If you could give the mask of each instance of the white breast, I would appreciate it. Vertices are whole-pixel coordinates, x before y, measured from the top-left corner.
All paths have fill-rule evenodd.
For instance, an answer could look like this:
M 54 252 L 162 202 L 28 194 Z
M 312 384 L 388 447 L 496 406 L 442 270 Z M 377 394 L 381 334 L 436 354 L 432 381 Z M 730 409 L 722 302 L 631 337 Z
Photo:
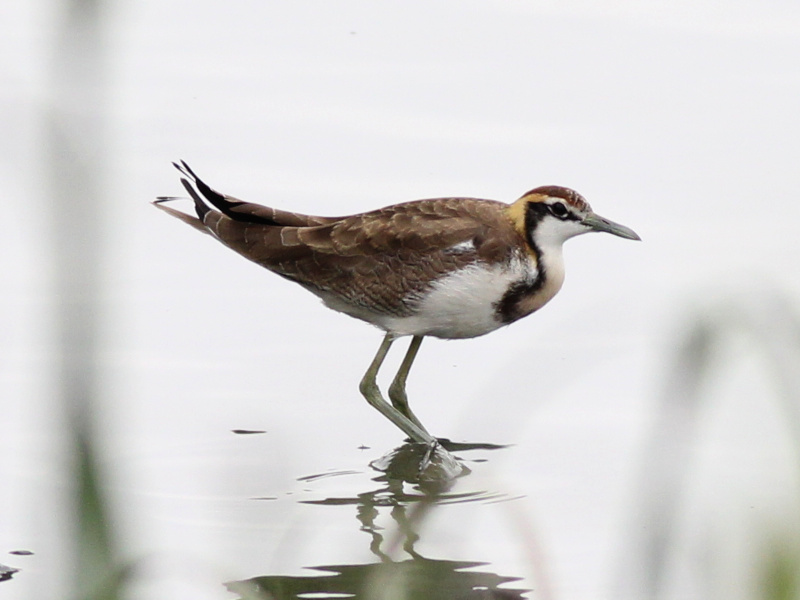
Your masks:
M 407 317 L 384 317 L 375 323 L 386 330 L 401 335 L 429 335 L 448 339 L 477 337 L 495 330 L 504 324 L 496 318 L 496 306 L 511 285 L 521 280 L 533 280 L 536 275 L 535 265 L 526 257 L 521 257 L 508 264 L 488 265 L 484 263 L 475 263 L 441 278 L 420 298 L 414 315 Z

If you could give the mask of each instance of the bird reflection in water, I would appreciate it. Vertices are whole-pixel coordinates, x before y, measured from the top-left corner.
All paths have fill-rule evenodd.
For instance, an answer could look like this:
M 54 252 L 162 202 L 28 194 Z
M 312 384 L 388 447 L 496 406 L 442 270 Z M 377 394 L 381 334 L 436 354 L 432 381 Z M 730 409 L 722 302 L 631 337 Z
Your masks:
M 461 561 L 425 558 L 414 547 L 420 539 L 420 526 L 433 507 L 453 503 L 498 501 L 505 496 L 483 491 L 459 493 L 450 493 L 456 474 L 462 476 L 470 471 L 459 462 L 451 463 L 452 456 L 448 451 L 465 451 L 473 449 L 495 450 L 504 447 L 490 444 L 455 444 L 440 439 L 445 452 L 438 453 L 426 444 L 407 443 L 372 463 L 371 467 L 382 474 L 372 480 L 380 484 L 377 488 L 351 497 L 335 497 L 301 502 L 307 504 L 334 506 L 354 506 L 361 530 L 370 535 L 370 550 L 379 560 L 373 563 L 342 565 L 322 565 L 308 568 L 315 572 L 307 576 L 268 575 L 226 583 L 227 590 L 239 594 L 242 600 L 291 600 L 303 598 L 352 598 L 358 600 L 495 600 L 524 599 L 529 590 L 499 587 L 521 579 L 514 576 L 505 576 L 479 569 L 489 563 L 478 561 Z M 386 509 L 397 526 L 396 534 L 388 538 L 383 534 L 386 530 L 376 523 L 382 509 Z M 410 558 L 393 560 L 400 548 Z M 304 477 L 307 482 L 320 476 Z

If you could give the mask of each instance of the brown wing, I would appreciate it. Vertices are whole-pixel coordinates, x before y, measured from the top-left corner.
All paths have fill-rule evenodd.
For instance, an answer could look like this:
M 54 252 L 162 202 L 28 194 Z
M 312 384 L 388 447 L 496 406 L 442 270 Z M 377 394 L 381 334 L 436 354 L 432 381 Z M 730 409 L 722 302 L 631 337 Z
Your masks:
M 218 239 L 243 256 L 279 274 L 318 292 L 332 294 L 353 305 L 400 316 L 410 310 L 414 300 L 437 278 L 450 271 L 478 261 L 501 261 L 507 258 L 509 246 L 519 244 L 518 234 L 505 214 L 506 204 L 494 201 L 464 198 L 450 198 L 414 201 L 344 218 L 307 217 L 236 200 L 211 190 L 186 167 L 185 173 L 193 179 L 197 189 L 218 211 L 209 208 L 187 181 L 183 181 L 196 203 L 199 220 Z

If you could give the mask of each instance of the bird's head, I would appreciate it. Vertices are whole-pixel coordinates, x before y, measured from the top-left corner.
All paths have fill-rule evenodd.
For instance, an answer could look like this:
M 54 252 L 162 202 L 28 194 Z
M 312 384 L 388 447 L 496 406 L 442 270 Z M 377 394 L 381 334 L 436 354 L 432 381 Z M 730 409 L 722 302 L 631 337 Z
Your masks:
M 558 186 L 542 186 L 529 191 L 509 207 L 509 213 L 517 228 L 525 237 L 529 245 L 533 248 L 560 246 L 566 240 L 577 235 L 593 231 L 607 232 L 627 239 L 640 240 L 639 236 L 629 228 L 600 216 L 593 212 L 591 207 L 581 195 L 570 189 Z

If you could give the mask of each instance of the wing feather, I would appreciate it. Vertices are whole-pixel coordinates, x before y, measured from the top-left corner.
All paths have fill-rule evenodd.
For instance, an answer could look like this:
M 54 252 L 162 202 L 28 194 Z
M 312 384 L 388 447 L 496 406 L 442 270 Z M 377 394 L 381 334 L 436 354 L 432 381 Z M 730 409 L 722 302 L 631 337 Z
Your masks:
M 332 296 L 355 307 L 396 315 L 408 314 L 413 308 L 413 304 L 437 278 L 478 261 L 496 262 L 510 259 L 510 248 L 519 244 L 519 236 L 506 214 L 506 203 L 468 198 L 443 198 L 408 202 L 361 214 L 339 218 L 302 215 L 242 201 L 215 191 L 200 180 L 186 164 L 177 165 L 184 175 L 187 189 L 196 186 L 190 193 L 198 205 L 203 198 L 213 209 L 205 205 L 196 207 L 198 218 L 209 232 L 234 251 L 264 267 L 301 284 L 325 298 Z

